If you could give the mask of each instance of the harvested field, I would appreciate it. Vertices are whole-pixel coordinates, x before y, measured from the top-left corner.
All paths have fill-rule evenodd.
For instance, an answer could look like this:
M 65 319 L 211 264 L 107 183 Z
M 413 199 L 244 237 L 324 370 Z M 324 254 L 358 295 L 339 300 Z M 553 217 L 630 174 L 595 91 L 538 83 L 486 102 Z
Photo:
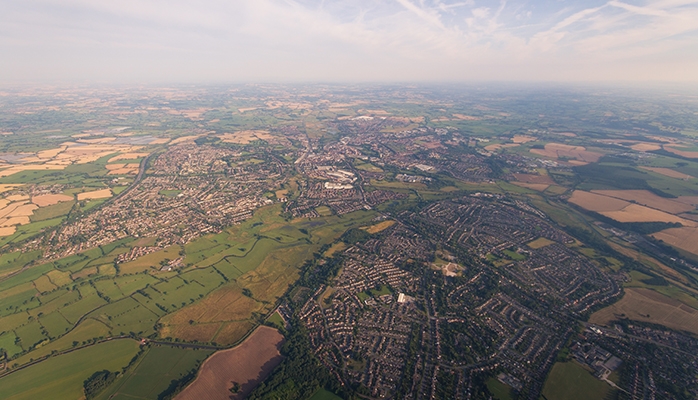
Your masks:
M 183 136 L 175 139 L 170 142 L 170 145 L 180 144 L 181 143 L 188 142 L 192 142 L 196 139 L 200 137 L 202 135 L 191 135 L 187 136 Z
M 371 226 L 365 229 L 368 233 L 373 234 L 380 232 L 386 229 L 395 224 L 395 221 L 391 220 L 387 220 Z
M 509 182 L 511 183 L 518 186 L 542 192 L 546 190 L 547 190 L 550 185 L 546 184 L 538 184 L 519 182 Z
M 485 147 L 484 149 L 488 151 L 496 151 L 503 148 L 507 148 L 516 147 L 520 145 L 518 144 L 512 143 L 509 143 L 505 144 L 492 144 Z
M 611 321 L 623 318 L 652 323 L 660 324 L 671 329 L 684 330 L 698 335 L 698 311 L 677 300 L 673 299 L 649 289 L 639 288 L 628 288 L 620 301 L 591 315 L 589 322 L 601 325 L 607 324 Z
M 517 144 L 526 143 L 531 141 L 535 141 L 536 139 L 535 137 L 523 135 L 517 135 L 512 138 L 513 143 L 519 143 Z
M 24 225 L 30 223 L 30 218 L 26 216 L 20 216 L 16 217 L 12 217 L 0 219 L 0 227 L 6 227 L 18 225 Z
M 592 190 L 593 193 L 633 202 L 642 205 L 652 208 L 670 213 L 675 214 L 691 211 L 694 207 L 673 199 L 661 197 L 653 193 L 646 190 Z
M 0 227 L 0 237 L 9 236 L 15 233 L 16 229 L 15 225 L 10 227 Z
M 20 184 L 0 184 L 0 193 L 4 193 L 4 192 L 12 190 L 16 188 L 16 187 L 23 186 Z
M 150 154 L 148 153 L 124 153 L 119 155 L 118 155 L 109 159 L 108 162 L 110 163 L 121 160 L 125 160 L 136 159 L 146 157 Z
M 664 150 L 665 150 L 683 157 L 690 158 L 698 158 L 698 152 L 692 151 L 688 151 L 682 150 L 682 147 L 671 147 L 675 145 L 665 145 L 663 146 Z
M 635 204 L 631 204 L 619 211 L 614 211 L 602 212 L 600 213 L 619 222 L 657 222 L 680 223 L 683 225 L 692 227 L 697 225 L 696 222 L 692 221 L 661 211 Z
M 40 170 L 61 170 L 65 168 L 65 165 L 48 165 L 50 164 L 34 165 L 31 164 L 27 165 L 17 165 L 0 171 L 0 177 L 8 176 L 17 173 L 25 171 Z
M 538 184 L 543 184 L 550 185 L 555 183 L 549 176 L 545 176 L 529 174 L 520 174 L 516 173 L 518 174 L 513 174 L 515 180 L 521 182 L 525 183 Z
M 586 150 L 586 148 L 582 146 L 573 146 L 557 143 L 547 143 L 544 149 L 531 149 L 530 152 L 536 154 L 551 158 L 557 159 L 561 157 L 575 159 L 582 162 L 589 163 L 598 161 L 603 155 L 602 153 L 594 152 Z
M 474 121 L 479 120 L 482 118 L 480 117 L 472 116 L 461 114 L 453 114 L 453 117 L 460 120 L 465 120 Z
M 674 178 L 686 180 L 692 178 L 692 176 L 674 170 L 669 168 L 649 167 L 644 167 L 640 167 L 640 168 L 660 174 L 666 176 Z
M 652 143 L 646 143 L 642 142 L 644 143 L 638 143 L 630 146 L 630 148 L 636 151 L 646 152 L 647 151 L 653 151 L 661 149 L 661 145 Z
M 279 350 L 283 342 L 283 336 L 275 329 L 261 325 L 241 344 L 231 349 L 216 352 L 204 362 L 195 381 L 183 390 L 175 399 L 180 400 L 217 400 L 242 399 L 281 362 L 282 357 Z M 233 387 L 233 382 L 240 384 L 241 390 L 236 394 L 232 395 L 229 389 Z
M 32 197 L 32 202 L 38 206 L 43 207 L 56 204 L 62 202 L 73 201 L 74 197 L 62 194 L 48 194 L 46 195 L 41 195 Z
M 673 246 L 694 254 L 698 255 L 698 228 L 694 227 L 682 227 L 680 228 L 671 228 L 653 234 L 652 236 L 657 239 L 665 242 Z
M 139 170 L 139 164 L 133 163 L 128 164 L 107 164 L 105 169 L 109 170 L 108 175 L 112 175 L 137 174 Z
M 600 212 L 619 211 L 632 204 L 626 201 L 584 191 L 579 190 L 575 190 L 572 196 L 567 200 L 569 202 L 591 211 Z
M 229 143 L 240 144 L 248 144 L 256 140 L 262 140 L 267 141 L 273 138 L 268 131 L 260 130 L 245 130 L 232 133 L 226 133 L 219 136 L 223 142 Z
M 78 201 L 84 200 L 97 199 L 108 198 L 112 196 L 112 192 L 111 189 L 104 189 L 100 190 L 93 191 L 80 193 L 77 196 Z

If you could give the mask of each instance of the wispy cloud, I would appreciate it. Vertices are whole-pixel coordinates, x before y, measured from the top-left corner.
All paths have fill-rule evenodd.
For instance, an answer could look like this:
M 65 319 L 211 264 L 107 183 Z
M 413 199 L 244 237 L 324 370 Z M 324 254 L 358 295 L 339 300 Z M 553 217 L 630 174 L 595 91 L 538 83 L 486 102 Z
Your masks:
M 698 81 L 698 0 L 619 0 L 566 3 L 514 0 L 505 1 L 463 0 L 205 0 L 195 3 L 183 0 L 4 0 L 0 24 L 0 79 L 55 79 L 223 81 L 240 80 L 454 80 L 488 79 L 501 80 L 592 80 L 645 79 Z

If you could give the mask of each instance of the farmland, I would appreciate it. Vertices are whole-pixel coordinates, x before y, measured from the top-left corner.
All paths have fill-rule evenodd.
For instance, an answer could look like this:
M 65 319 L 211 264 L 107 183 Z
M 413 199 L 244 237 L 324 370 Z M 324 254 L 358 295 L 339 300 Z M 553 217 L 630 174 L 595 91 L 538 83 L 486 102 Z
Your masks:
M 698 335 L 698 310 L 688 306 L 678 301 L 651 290 L 639 288 L 629 288 L 622 299 L 614 304 L 593 314 L 590 318 L 590 322 L 604 325 L 611 321 L 624 318 L 663 325 L 673 329 L 690 332 Z
M 53 398 L 77 399 L 81 397 L 83 392 L 83 381 L 98 370 L 118 371 L 127 366 L 138 350 L 138 342 L 127 339 L 107 342 L 81 349 L 37 364 L 0 379 L 2 383 L 2 398 L 15 400 L 26 399 Z
M 165 392 L 172 381 L 181 379 L 196 370 L 207 356 L 211 354 L 212 350 L 203 350 L 172 347 L 165 345 L 150 345 L 131 368 L 112 385 L 98 396 L 98 400 L 114 398 L 150 399 L 157 398 L 160 393 Z
M 203 364 L 195 381 L 176 397 L 177 400 L 196 400 L 201 398 L 226 400 L 230 398 L 230 390 L 236 382 L 241 389 L 231 397 L 240 400 L 253 389 L 257 382 L 264 378 L 281 360 L 279 349 L 283 341 L 283 337 L 276 329 L 260 326 L 245 341 L 233 348 L 215 353 Z

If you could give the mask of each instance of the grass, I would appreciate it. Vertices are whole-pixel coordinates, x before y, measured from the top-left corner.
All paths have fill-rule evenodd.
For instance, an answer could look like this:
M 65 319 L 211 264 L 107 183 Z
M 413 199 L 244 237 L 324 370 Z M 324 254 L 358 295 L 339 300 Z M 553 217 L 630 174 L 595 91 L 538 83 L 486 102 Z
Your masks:
M 83 397 L 83 381 L 97 371 L 104 370 L 117 371 L 126 366 L 138 350 L 138 342 L 128 339 L 123 339 L 102 343 L 52 358 L 7 376 L 0 379 L 0 385 L 3 389 L 3 397 L 15 400 L 50 399 L 76 399 Z
M 604 399 L 613 389 L 606 383 L 593 377 L 589 372 L 576 362 L 567 362 L 563 363 L 556 363 L 553 367 L 547 378 L 542 392 L 545 397 L 550 400 L 573 400 Z
M 283 328 L 284 326 L 284 322 L 278 312 L 274 312 L 266 321 L 272 324 L 276 327 L 279 328 Z
M 69 201 L 65 202 L 62 202 L 52 205 L 40 208 L 35 210 L 33 214 L 30 217 L 30 221 L 35 222 L 42 221 L 64 216 L 68 214 L 75 204 L 75 201 Z
M 528 243 L 527 246 L 533 249 L 539 249 L 547 246 L 554 243 L 554 242 L 548 239 L 543 237 L 540 237 Z
M 502 400 L 512 400 L 511 390 L 513 389 L 509 386 L 504 384 L 495 378 L 491 378 L 486 381 L 486 384 L 488 389 L 495 399 Z
M 72 331 L 60 338 L 40 347 L 33 351 L 16 359 L 12 362 L 21 365 L 28 363 L 32 359 L 38 359 L 47 355 L 54 351 L 61 351 L 69 349 L 73 347 L 73 342 L 78 342 L 79 345 L 84 344 L 89 340 L 108 336 L 109 332 L 109 328 L 99 321 L 92 319 L 87 319 Z
M 141 399 L 154 399 L 167 388 L 172 380 L 180 379 L 190 371 L 198 367 L 201 362 L 213 352 L 209 350 L 201 350 L 185 349 L 167 346 L 153 346 L 148 349 L 135 366 L 131 368 L 112 385 L 99 395 L 96 399 L 122 398 Z
M 309 400 L 338 400 L 342 398 L 338 396 L 333 393 L 322 388 L 319 389 L 319 390 L 314 393 L 312 397 L 311 396 Z

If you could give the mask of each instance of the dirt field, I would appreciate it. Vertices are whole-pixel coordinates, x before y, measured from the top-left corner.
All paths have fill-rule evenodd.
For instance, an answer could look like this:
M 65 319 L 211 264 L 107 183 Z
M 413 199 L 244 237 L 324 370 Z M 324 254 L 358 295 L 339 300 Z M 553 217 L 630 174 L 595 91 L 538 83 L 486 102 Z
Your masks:
M 545 176 L 529 174 L 513 174 L 514 178 L 519 182 L 535 184 L 543 184 L 550 185 L 555 183 L 549 176 Z
M 592 190 L 592 193 L 598 194 L 615 198 L 634 202 L 638 204 L 667 212 L 673 214 L 677 214 L 690 211 L 694 209 L 694 207 L 673 199 L 664 198 L 646 190 Z
M 62 194 L 49 194 L 47 195 L 41 195 L 32 197 L 32 202 L 38 206 L 43 207 L 56 204 L 60 202 L 73 201 L 74 197 Z
M 80 193 L 77 196 L 78 201 L 84 200 L 108 198 L 112 196 L 112 192 L 111 189 L 104 189 L 100 190 Z
M 620 301 L 591 315 L 589 322 L 601 325 L 605 325 L 610 321 L 622 318 L 660 324 L 672 329 L 684 330 L 698 335 L 698 311 L 678 301 L 651 290 L 642 288 L 628 288 Z
M 647 167 L 639 167 L 646 170 L 647 170 L 666 176 L 674 178 L 686 180 L 692 178 L 692 176 L 679 172 L 669 168 Z
M 242 344 L 234 348 L 217 352 L 204 362 L 195 381 L 183 390 L 175 399 L 180 400 L 219 400 L 242 399 L 281 362 L 282 358 L 279 350 L 283 342 L 283 337 L 276 329 L 260 325 Z M 241 390 L 236 394 L 231 396 L 230 388 L 234 385 L 233 381 L 240 384 Z
M 671 245 L 694 254 L 698 255 L 698 228 L 692 227 L 683 227 L 681 228 L 671 228 L 656 233 L 652 235 L 655 238 L 661 240 Z
M 596 162 L 604 154 L 586 150 L 586 148 L 581 146 L 573 146 L 556 143 L 547 143 L 544 149 L 531 149 L 530 152 L 536 154 L 556 159 L 562 157 L 575 159 L 579 161 L 587 163 Z
M 470 120 L 472 121 L 479 120 L 482 118 L 478 117 L 461 114 L 453 114 L 453 117 L 460 120 Z
M 626 201 L 584 191 L 574 190 L 572 197 L 567 201 L 591 211 L 600 212 L 619 211 L 631 204 Z

